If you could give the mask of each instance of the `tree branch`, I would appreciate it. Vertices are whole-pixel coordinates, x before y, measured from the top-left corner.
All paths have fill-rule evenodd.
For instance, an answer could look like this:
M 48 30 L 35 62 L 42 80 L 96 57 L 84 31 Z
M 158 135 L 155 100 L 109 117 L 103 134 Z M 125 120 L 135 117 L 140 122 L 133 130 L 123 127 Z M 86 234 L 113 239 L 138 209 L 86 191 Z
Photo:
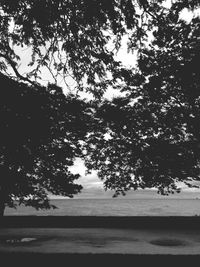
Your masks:
M 15 73 L 17 77 L 18 78 L 23 81 L 25 81 L 35 86 L 37 85 L 37 83 L 33 81 L 32 81 L 26 77 L 22 76 L 18 71 L 16 67 L 16 63 L 10 58 L 8 57 L 10 56 L 5 55 L 2 53 L 0 53 L 0 57 L 3 57 L 8 63 L 12 68 Z

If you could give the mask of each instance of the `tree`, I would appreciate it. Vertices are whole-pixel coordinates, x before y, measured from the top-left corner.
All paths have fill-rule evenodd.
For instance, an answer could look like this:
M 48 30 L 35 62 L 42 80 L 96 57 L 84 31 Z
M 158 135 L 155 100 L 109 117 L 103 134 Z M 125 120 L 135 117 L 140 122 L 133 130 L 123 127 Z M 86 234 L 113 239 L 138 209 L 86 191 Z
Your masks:
M 87 131 L 87 121 L 89 121 L 89 110 L 85 102 L 76 98 L 72 95 L 65 96 L 60 88 L 51 84 L 47 87 L 39 87 L 29 86 L 23 83 L 17 82 L 1 74 L 0 77 L 1 88 L 0 97 L 0 116 L 1 120 L 0 125 L 0 171 L 1 175 L 0 184 L 0 213 L 2 216 L 6 204 L 11 207 L 15 206 L 17 199 L 17 204 L 31 205 L 36 208 L 47 208 L 54 207 L 49 203 L 48 196 L 49 193 L 71 197 L 79 192 L 83 186 L 73 183 L 80 175 L 71 173 L 69 167 L 73 165 L 74 158 L 81 154 L 81 141 L 84 137 Z
M 168 10 L 164 10 L 162 17 L 155 21 L 152 31 L 154 38 L 139 50 L 138 68 L 127 74 L 122 90 L 127 93 L 125 97 L 115 98 L 111 101 L 107 101 L 97 106 L 96 123 L 88 139 L 87 147 L 86 164 L 89 170 L 96 169 L 106 188 L 115 190 L 115 195 L 122 194 L 131 189 L 156 187 L 162 195 L 181 191 L 176 182 L 183 182 L 190 187 L 194 186 L 193 181 L 200 181 L 200 127 L 199 123 L 200 119 L 200 72 L 197 64 L 200 60 L 199 45 L 199 37 L 200 21 L 199 17 L 195 17 L 189 22 L 180 19 L 180 12 L 187 4 L 183 1 L 178 1 Z
M 163 96 L 162 89 L 160 99 L 151 100 L 150 89 L 157 75 L 167 75 L 161 67 L 154 70 L 155 66 L 165 66 L 170 70 L 173 66 L 160 59 L 167 56 L 162 44 L 169 33 L 175 38 L 179 30 L 186 26 L 179 24 L 178 15 L 185 7 L 194 8 L 198 5 L 198 1 L 176 1 L 169 10 L 162 6 L 163 1 L 125 0 L 100 1 L 96 0 L 33 0 L 2 1 L 0 3 L 0 73 L 2 81 L 6 84 L 5 88 L 21 88 L 15 92 L 17 101 L 10 106 L 10 99 L 3 91 L 2 110 L 3 117 L 2 130 L 2 177 L 11 177 L 2 179 L 1 191 L 6 193 L 1 202 L 12 205 L 14 196 L 21 202 L 39 207 L 49 206 L 45 192 L 59 193 L 70 196 L 81 188 L 73 184 L 73 180 L 78 177 L 71 174 L 68 168 L 75 156 L 82 156 L 80 145 L 87 135 L 87 152 L 86 161 L 88 168 L 99 168 L 99 174 L 101 178 L 105 177 L 105 186 L 115 189 L 117 193 L 132 188 L 151 186 L 174 188 L 173 179 L 181 179 L 171 174 L 168 179 L 162 177 L 167 173 L 160 169 L 162 165 L 158 159 L 162 158 L 158 153 L 158 140 L 163 144 L 163 149 L 174 143 L 168 137 L 173 135 L 178 148 L 175 154 L 191 159 L 192 165 L 197 166 L 192 150 L 186 149 L 186 144 L 182 144 L 187 153 L 180 152 L 180 143 L 174 125 L 180 128 L 184 142 L 189 138 L 185 124 L 180 122 L 173 116 L 173 125 L 164 123 L 160 116 L 164 114 L 160 104 Z M 115 52 L 121 47 L 121 40 L 124 35 L 128 35 L 128 50 L 137 50 L 139 58 L 139 70 L 128 69 L 115 59 Z M 82 90 L 91 92 L 96 100 L 90 108 L 76 96 L 71 95 L 65 96 L 57 85 L 60 76 L 69 88 L 68 80 L 71 76 L 76 83 L 77 92 Z M 125 98 L 103 103 L 100 102 L 104 92 L 110 86 L 128 94 Z M 24 75 L 20 69 L 21 49 L 28 49 L 31 57 Z M 55 84 L 41 87 L 44 67 L 48 69 L 52 76 Z M 28 131 L 40 120 L 42 125 L 40 132 Z M 173 47 L 167 38 L 167 43 L 172 53 L 169 57 L 176 61 L 178 53 L 173 53 Z M 151 49 L 148 35 L 154 31 L 155 40 Z M 171 134 L 166 137 L 166 124 Z M 16 128 L 16 138 L 11 137 Z M 167 158 L 168 160 L 175 152 L 171 152 Z M 92 118 L 95 107 L 96 118 Z M 149 179 L 148 172 L 154 170 Z M 175 104 L 169 107 L 177 109 Z M 170 76 L 166 76 L 166 84 Z M 31 104 L 35 98 L 35 106 Z M 169 113 L 167 105 L 164 109 Z M 26 198 L 31 196 L 36 196 L 31 199 Z M 18 123 L 19 128 L 16 124 L 16 115 Z M 166 30 L 166 34 L 160 34 Z M 128 125 L 134 125 L 134 129 Z M 26 124 L 30 127 L 24 128 Z M 181 102 L 185 109 L 185 104 Z
M 68 80 L 71 76 L 75 82 L 77 90 L 91 91 L 95 98 L 100 99 L 108 86 L 114 85 L 118 79 L 126 75 L 126 71 L 119 62 L 115 60 L 114 53 L 119 49 L 121 38 L 131 30 L 135 32 L 137 41 L 143 34 L 139 26 L 138 3 L 147 11 L 148 5 L 147 1 L 114 0 L 110 1 L 66 0 L 27 0 L 7 1 L 1 0 L 0 5 L 0 75 L 2 87 L 1 96 L 1 152 L 0 213 L 3 214 L 5 204 L 13 206 L 15 199 L 26 205 L 32 205 L 37 208 L 47 208 L 51 206 L 48 201 L 47 192 L 71 196 L 80 191 L 81 187 L 72 182 L 79 176 L 70 173 L 68 167 L 72 165 L 75 157 L 81 155 L 80 142 L 87 132 L 90 119 L 89 113 L 93 112 L 79 98 L 72 95 L 64 96 L 61 89 L 56 85 L 61 77 L 70 91 Z M 43 72 L 46 67 L 52 76 L 54 85 L 41 86 L 43 79 Z M 20 67 L 23 63 L 21 57 L 24 49 L 28 50 L 30 58 L 25 69 Z M 108 79 L 108 71 L 112 76 Z M 111 41 L 112 47 L 108 47 Z M 36 131 L 38 124 L 40 129 Z
M 27 0 L 7 1 L 1 0 L 0 5 L 0 78 L 2 86 L 1 95 L 1 139 L 0 143 L 1 149 L 1 160 L 0 171 L 1 175 L 0 188 L 0 215 L 4 212 L 5 205 L 13 206 L 15 198 L 26 205 L 32 205 L 37 208 L 50 208 L 47 195 L 48 192 L 70 196 L 80 191 L 81 187 L 72 182 L 80 176 L 70 173 L 68 166 L 73 165 L 73 159 L 81 154 L 80 144 L 88 130 L 91 109 L 76 96 L 71 95 L 65 96 L 60 88 L 56 85 L 61 77 L 70 90 L 68 82 L 70 76 L 76 83 L 77 90 L 83 90 L 92 92 L 95 98 L 100 98 L 109 85 L 114 84 L 122 66 L 114 57 L 114 52 L 119 49 L 121 37 L 131 29 L 138 28 L 137 1 L 123 0 L 119 1 L 75 0 L 71 1 L 65 0 Z M 53 78 L 54 85 L 50 84 L 45 87 L 41 86 L 44 68 L 48 69 Z M 21 68 L 23 64 L 21 57 L 24 49 L 28 50 L 30 58 L 25 69 Z M 115 73 L 115 78 L 107 78 L 108 72 Z M 109 40 L 112 39 L 113 47 L 108 49 Z

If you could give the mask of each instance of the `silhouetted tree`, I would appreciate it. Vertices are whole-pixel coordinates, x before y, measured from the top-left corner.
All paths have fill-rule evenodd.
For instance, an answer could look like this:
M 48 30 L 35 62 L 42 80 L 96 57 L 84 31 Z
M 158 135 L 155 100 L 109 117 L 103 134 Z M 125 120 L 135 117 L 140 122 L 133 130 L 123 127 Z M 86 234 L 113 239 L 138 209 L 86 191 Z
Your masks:
M 60 89 L 54 85 L 48 85 L 46 89 L 38 84 L 45 78 L 39 76 L 46 67 L 53 77 L 55 84 L 60 76 L 68 83 L 67 78 L 72 76 L 76 83 L 78 90 L 84 90 L 92 92 L 95 98 L 100 98 L 109 85 L 114 85 L 118 79 L 127 75 L 126 69 L 114 58 L 114 54 L 120 47 L 121 38 L 131 30 L 135 33 L 130 36 L 132 40 L 131 46 L 146 34 L 139 25 L 140 15 L 138 4 L 147 11 L 148 7 L 147 2 L 124 0 L 118 1 L 90 0 L 76 1 L 60 0 L 56 1 L 42 0 L 7 1 L 1 0 L 0 5 L 0 61 L 1 97 L 1 158 L 0 173 L 1 177 L 0 192 L 1 214 L 3 214 L 5 204 L 13 206 L 15 198 L 26 205 L 32 205 L 37 208 L 50 207 L 47 196 L 47 192 L 71 196 L 80 191 L 80 186 L 73 184 L 73 180 L 79 176 L 70 173 L 68 167 L 72 165 L 74 157 L 80 156 L 80 141 L 88 130 L 89 116 L 84 113 L 86 106 L 77 98 L 70 96 L 65 97 Z M 25 48 L 31 57 L 24 75 L 19 67 L 23 62 L 20 55 Z M 112 38 L 112 49 L 108 48 L 109 43 Z M 108 71 L 112 74 L 111 78 L 107 77 Z
M 114 50 L 108 49 L 109 39 L 113 38 L 113 45 L 116 51 L 120 46 L 120 40 L 127 31 L 138 27 L 138 20 L 136 7 L 137 1 L 94 1 L 42 0 L 7 1 L 1 0 L 0 5 L 0 71 L 1 91 L 0 95 L 1 107 L 0 114 L 1 120 L 0 125 L 1 129 L 0 138 L 1 153 L 0 176 L 0 211 L 2 215 L 6 204 L 13 207 L 17 198 L 19 204 L 31 205 L 37 208 L 50 208 L 47 193 L 59 194 L 70 196 L 80 191 L 81 187 L 72 182 L 80 176 L 71 174 L 68 167 L 73 165 L 73 160 L 76 156 L 80 156 L 80 141 L 84 136 L 88 128 L 89 116 L 85 114 L 86 104 L 71 95 L 65 97 L 60 88 L 50 84 L 46 88 L 39 86 L 41 72 L 47 67 L 56 85 L 58 76 L 62 76 L 67 85 L 67 78 L 72 76 L 76 82 L 78 89 L 92 92 L 95 97 L 100 98 L 107 87 L 115 82 L 116 78 L 107 79 L 107 72 L 119 71 L 122 65 L 114 59 Z M 25 75 L 20 71 L 21 59 L 23 49 L 28 49 L 30 56 Z
M 49 204 L 48 195 L 49 193 L 71 197 L 80 191 L 83 186 L 73 183 L 75 179 L 79 178 L 79 174 L 72 174 L 68 168 L 73 165 L 74 158 L 81 154 L 81 141 L 84 137 L 87 131 L 87 121 L 89 121 L 89 111 L 87 108 L 87 104 L 71 95 L 65 96 L 60 88 L 54 85 L 50 85 L 47 87 L 41 87 L 27 86 L 26 84 L 17 82 L 1 74 L 0 77 L 1 90 L 0 95 L 0 192 L 0 214 L 2 215 L 6 204 L 7 206 L 15 206 L 17 199 L 17 204 L 23 204 L 32 206 L 36 208 L 49 208 L 53 206 Z
M 71 195 L 81 190 L 80 186 L 74 185 L 73 180 L 78 177 L 69 172 L 68 166 L 72 165 L 75 156 L 83 156 L 79 148 L 87 133 L 87 151 L 86 162 L 89 169 L 98 169 L 100 178 L 105 179 L 105 186 L 116 190 L 116 194 L 132 188 L 157 186 L 162 193 L 176 189 L 174 180 L 187 180 L 190 176 L 198 180 L 198 143 L 198 105 L 196 100 L 198 77 L 192 70 L 198 51 L 195 47 L 197 39 L 198 19 L 188 24 L 179 20 L 179 14 L 185 8 L 195 8 L 200 1 L 191 1 L 177 0 L 170 9 L 162 7 L 163 1 L 121 0 L 70 0 L 0 0 L 0 68 L 1 80 L 8 92 L 12 91 L 12 98 L 2 89 L 2 102 L 1 106 L 2 122 L 0 126 L 2 130 L 1 183 L 2 211 L 5 203 L 12 206 L 16 197 L 20 202 L 37 207 L 49 207 L 47 191 L 56 194 Z M 76 97 L 70 95 L 65 97 L 60 88 L 50 84 L 45 88 L 40 86 L 40 73 L 45 67 L 49 70 L 56 84 L 61 75 L 68 86 L 68 76 L 76 81 L 77 90 L 90 91 L 98 101 L 110 86 L 126 93 L 126 97 L 103 103 L 96 101 L 90 109 Z M 115 52 L 121 47 L 121 40 L 124 35 L 128 35 L 128 50 L 137 50 L 139 59 L 137 70 L 128 69 L 115 59 Z M 28 63 L 29 67 L 24 75 L 20 71 L 20 48 L 29 50 L 31 58 Z M 193 93 L 192 103 L 188 104 L 189 94 L 185 88 L 190 88 Z M 149 41 L 149 33 L 154 33 L 154 41 Z M 96 110 L 92 121 L 88 114 Z M 35 131 L 36 125 L 40 126 L 40 131 Z M 191 36 L 196 40 L 191 42 Z
M 198 65 L 200 58 L 200 42 L 199 38 L 200 24 L 199 17 L 193 18 L 191 22 L 180 19 L 180 12 L 188 1 L 178 1 L 155 22 L 155 28 L 151 28 L 154 38 L 139 50 L 138 68 L 129 73 L 126 77 L 123 90 L 127 95 L 97 105 L 96 120 L 93 130 L 90 134 L 87 146 L 86 164 L 89 170 L 96 169 L 100 178 L 104 181 L 105 188 L 113 189 L 117 195 L 131 189 L 156 187 L 161 194 L 166 194 L 180 191 L 176 183 L 182 181 L 189 186 L 194 186 L 193 181 L 200 179 L 200 72 Z

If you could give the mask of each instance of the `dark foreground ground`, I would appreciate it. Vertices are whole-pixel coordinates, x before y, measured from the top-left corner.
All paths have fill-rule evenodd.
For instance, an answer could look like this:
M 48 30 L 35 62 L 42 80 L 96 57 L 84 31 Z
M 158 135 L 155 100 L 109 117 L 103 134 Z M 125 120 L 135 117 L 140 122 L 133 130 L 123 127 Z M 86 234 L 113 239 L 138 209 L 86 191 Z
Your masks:
M 98 266 L 98 264 L 106 266 L 146 266 L 150 264 L 153 266 L 162 266 L 166 264 L 172 266 L 190 266 L 200 262 L 200 217 L 70 217 L 66 216 L 53 217 L 49 216 L 45 217 L 31 216 L 9 216 L 3 218 L 0 222 L 0 261 L 6 263 L 0 266 L 22 265 L 28 267 L 31 263 L 40 266 L 76 266 Z

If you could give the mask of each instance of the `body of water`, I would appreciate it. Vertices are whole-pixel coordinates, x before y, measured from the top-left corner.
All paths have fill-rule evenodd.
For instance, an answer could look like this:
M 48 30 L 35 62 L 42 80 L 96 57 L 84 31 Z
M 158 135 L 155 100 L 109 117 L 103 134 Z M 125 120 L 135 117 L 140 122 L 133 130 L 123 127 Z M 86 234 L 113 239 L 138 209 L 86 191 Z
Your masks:
M 55 209 L 47 210 L 42 210 L 38 211 L 31 207 L 27 207 L 21 206 L 16 209 L 6 208 L 5 215 L 43 215 L 78 216 L 200 216 L 200 199 L 197 198 L 193 199 L 169 198 L 141 199 L 143 198 L 137 199 L 115 198 L 109 199 L 54 199 L 50 202 L 59 208 Z

